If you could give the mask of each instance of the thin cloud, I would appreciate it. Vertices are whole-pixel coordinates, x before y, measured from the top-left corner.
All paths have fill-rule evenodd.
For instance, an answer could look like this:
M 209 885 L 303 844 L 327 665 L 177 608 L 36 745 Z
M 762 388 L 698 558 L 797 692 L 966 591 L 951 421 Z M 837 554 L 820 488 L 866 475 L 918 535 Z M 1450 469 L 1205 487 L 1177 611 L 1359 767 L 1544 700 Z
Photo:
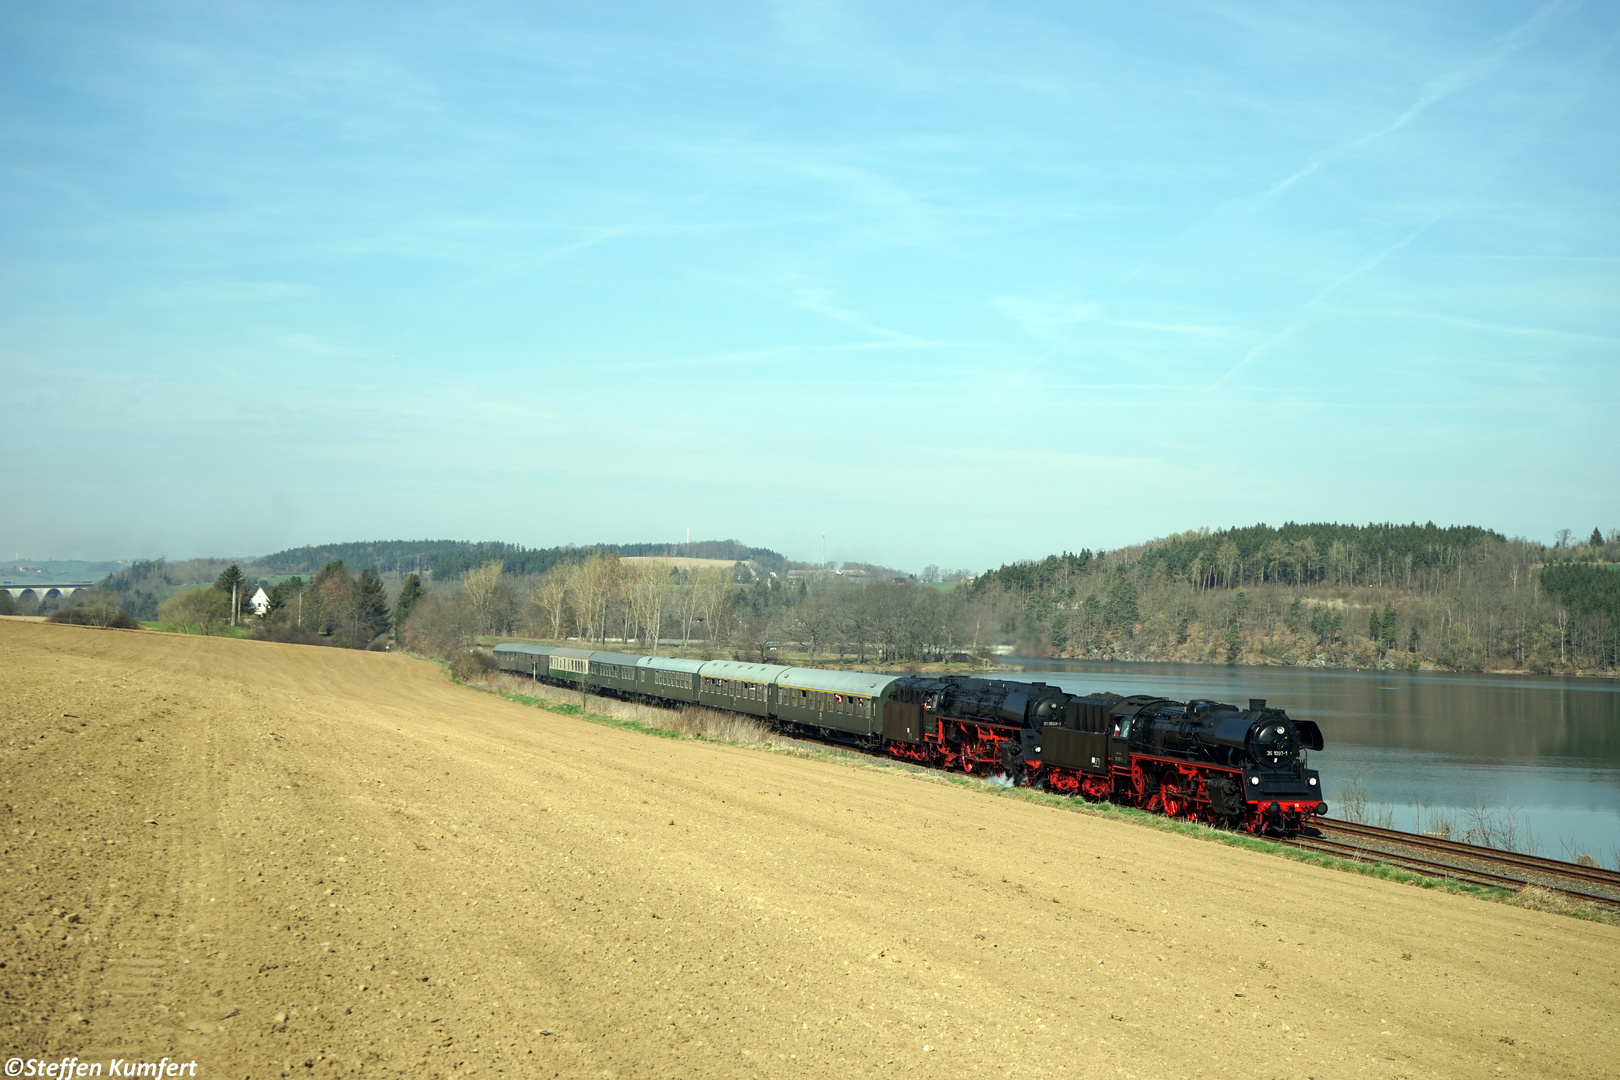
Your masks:
M 1450 208 L 1430 218 L 1406 236 L 1385 248 L 1363 263 L 1336 278 L 1321 289 L 1303 306 L 1298 316 L 1289 324 L 1250 349 L 1238 362 L 1212 384 L 1211 389 L 1220 387 L 1249 365 L 1303 328 L 1309 317 L 1325 299 L 1347 283 L 1371 271 L 1391 256 L 1404 249 L 1437 222 L 1450 213 Z
M 1336 148 L 1319 155 L 1293 174 L 1273 185 L 1261 198 L 1262 203 L 1273 200 L 1335 159 L 1368 145 L 1405 127 L 1434 105 L 1477 82 L 1504 58 L 1531 42 L 1552 16 L 1566 6 L 1565 0 L 1553 0 L 1540 8 L 1526 20 L 1501 38 L 1493 48 L 1463 67 L 1430 83 L 1414 102 L 1389 123 Z

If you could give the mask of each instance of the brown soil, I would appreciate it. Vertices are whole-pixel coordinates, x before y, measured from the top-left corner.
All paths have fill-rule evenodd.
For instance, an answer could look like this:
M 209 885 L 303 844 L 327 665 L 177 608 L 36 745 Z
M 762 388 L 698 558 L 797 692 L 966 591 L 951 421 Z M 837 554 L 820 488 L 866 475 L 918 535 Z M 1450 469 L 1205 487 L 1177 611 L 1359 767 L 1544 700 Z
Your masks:
M 1593 1077 L 1617 1075 L 1620 928 L 1362 878 L 892 772 L 593 725 L 451 685 L 435 665 L 391 655 L 222 639 L 0 622 L 0 749 L 7 805 L 0 873 L 0 1030 L 12 1056 L 198 1060 L 198 1076 L 505 1073 L 520 1077 L 1005 1075 L 1167 1077 Z

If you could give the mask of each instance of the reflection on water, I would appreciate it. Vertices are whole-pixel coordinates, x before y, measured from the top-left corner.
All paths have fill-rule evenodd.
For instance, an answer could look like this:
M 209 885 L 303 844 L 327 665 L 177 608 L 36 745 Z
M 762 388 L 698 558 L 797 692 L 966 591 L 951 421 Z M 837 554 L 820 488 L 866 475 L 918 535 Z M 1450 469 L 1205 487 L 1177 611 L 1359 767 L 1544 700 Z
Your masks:
M 1425 822 L 1435 808 L 1463 826 L 1469 808 L 1482 803 L 1501 812 L 1512 807 L 1543 853 L 1558 858 L 1585 851 L 1611 867 L 1620 859 L 1620 680 L 1549 677 L 1211 666 L 1162 663 L 1115 663 L 1024 660 L 1020 679 L 1047 682 L 1071 692 L 1149 693 L 1180 700 L 1201 696 L 1239 705 L 1258 697 L 1298 718 L 1315 720 L 1322 728 L 1328 748 L 1311 756 L 1313 766 L 1321 769 L 1328 800 L 1334 803 L 1346 781 L 1359 780 L 1375 813 L 1387 813 L 1397 828 L 1414 828 L 1420 803 Z

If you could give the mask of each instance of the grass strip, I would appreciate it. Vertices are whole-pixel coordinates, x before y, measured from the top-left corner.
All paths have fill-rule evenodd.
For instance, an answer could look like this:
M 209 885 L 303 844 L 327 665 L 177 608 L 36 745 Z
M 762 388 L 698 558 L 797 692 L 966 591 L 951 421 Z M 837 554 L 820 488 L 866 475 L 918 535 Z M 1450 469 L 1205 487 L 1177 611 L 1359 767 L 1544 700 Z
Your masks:
M 1504 888 L 1472 885 L 1450 878 L 1429 877 L 1383 862 L 1361 862 L 1289 846 L 1244 833 L 1238 833 L 1105 802 L 1096 803 L 1028 788 L 1012 787 L 966 775 L 948 773 L 907 762 L 874 758 L 854 751 L 791 743 L 725 741 L 687 734 L 639 722 L 587 711 L 583 706 L 466 683 L 450 676 L 457 684 L 516 703 L 610 727 L 632 730 L 662 738 L 696 740 L 801 758 L 824 760 L 849 767 L 901 774 L 929 782 L 944 783 L 996 797 L 1007 798 L 1065 812 L 1097 816 L 1336 871 L 1612 925 L 1620 925 L 1620 915 L 1570 904 L 1533 901 Z

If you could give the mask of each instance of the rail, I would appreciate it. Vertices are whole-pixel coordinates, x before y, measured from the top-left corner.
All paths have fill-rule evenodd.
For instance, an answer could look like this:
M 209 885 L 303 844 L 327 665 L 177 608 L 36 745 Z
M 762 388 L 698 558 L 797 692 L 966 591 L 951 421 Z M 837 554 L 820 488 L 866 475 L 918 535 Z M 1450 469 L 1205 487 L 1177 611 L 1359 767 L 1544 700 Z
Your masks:
M 1432 877 L 1443 877 L 1473 885 L 1519 890 L 1532 885 L 1580 902 L 1620 909 L 1620 873 L 1518 852 L 1512 852 L 1324 817 L 1317 822 L 1318 836 L 1301 835 L 1288 841 L 1289 845 L 1359 862 L 1387 864 Z M 1566 887 L 1573 883 L 1596 885 L 1605 892 Z
M 1324 817 L 1317 822 L 1318 829 L 1326 833 L 1335 833 L 1402 845 L 1416 849 L 1462 856 L 1492 863 L 1532 870 L 1542 874 L 1593 883 L 1620 891 L 1620 873 L 1599 867 L 1591 867 L 1535 855 L 1492 848 L 1420 834 L 1409 833 Z

